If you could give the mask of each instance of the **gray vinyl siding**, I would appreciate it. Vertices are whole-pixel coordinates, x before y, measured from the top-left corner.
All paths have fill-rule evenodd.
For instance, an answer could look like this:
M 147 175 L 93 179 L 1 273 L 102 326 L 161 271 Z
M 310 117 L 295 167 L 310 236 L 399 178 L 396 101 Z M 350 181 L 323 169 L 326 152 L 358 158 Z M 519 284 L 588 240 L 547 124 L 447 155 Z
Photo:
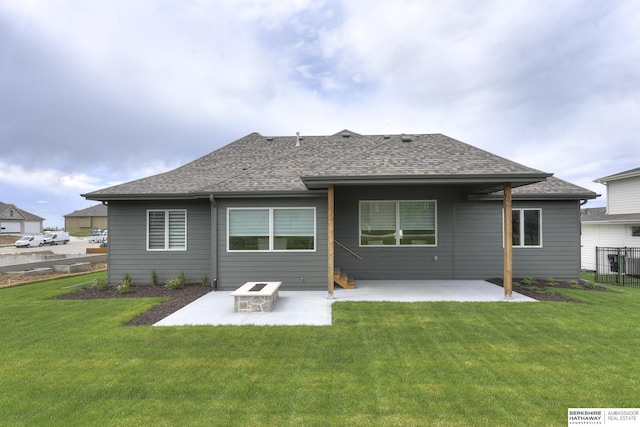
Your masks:
M 211 236 L 210 201 L 171 201 L 133 202 L 113 201 L 109 203 L 109 283 L 118 283 L 125 274 L 131 274 L 134 283 L 150 283 L 153 269 L 157 272 L 162 283 L 177 276 L 184 270 L 188 283 L 201 283 L 203 275 L 211 276 Z M 187 251 L 148 251 L 146 247 L 147 243 L 147 209 L 185 209 L 187 216 Z
M 327 195 L 322 193 L 321 197 L 241 199 L 218 199 L 218 290 L 234 290 L 246 282 L 255 281 L 281 281 L 283 290 L 291 289 L 326 290 L 328 286 L 327 215 Z M 227 209 L 239 207 L 316 207 L 316 239 L 315 252 L 227 252 Z
M 335 248 L 335 265 L 357 280 L 440 279 L 450 279 L 453 275 L 453 209 L 456 201 L 460 200 L 462 196 L 454 187 L 416 186 L 394 187 L 336 187 L 335 239 L 361 256 L 359 260 L 340 247 Z M 360 200 L 437 200 L 437 246 L 429 247 L 359 247 L 359 204 Z
M 135 202 L 113 201 L 109 203 L 109 279 L 111 283 L 118 283 L 125 274 L 131 274 L 135 283 L 150 283 L 151 271 L 156 270 L 162 283 L 184 271 L 189 282 L 200 283 L 204 275 L 217 280 L 219 290 L 232 290 L 249 281 L 283 281 L 282 289 L 326 290 L 328 285 L 327 236 L 327 195 L 321 192 L 317 197 L 281 198 L 217 199 L 217 260 L 212 259 L 211 203 L 207 200 Z M 455 186 L 439 186 L 335 187 L 335 239 L 361 256 L 361 261 L 339 247 L 335 246 L 335 265 L 357 280 L 385 279 L 389 280 L 434 279 L 485 279 L 503 276 L 502 201 L 469 201 L 465 190 Z M 232 207 L 316 207 L 316 247 L 314 252 L 227 252 L 227 209 Z M 580 264 L 580 238 L 579 205 L 577 201 L 516 202 L 514 208 L 538 208 L 542 210 L 542 248 L 513 248 L 513 277 L 553 277 L 558 280 L 579 278 Z M 435 200 L 437 204 L 437 245 L 432 247 L 359 247 L 359 204 L 360 200 Z M 147 209 L 187 209 L 187 251 L 146 251 Z
M 336 187 L 336 212 L 335 239 L 361 256 L 360 261 L 338 246 L 335 250 L 335 265 L 357 280 L 468 279 L 485 279 L 503 276 L 504 265 L 502 209 L 502 201 L 469 201 L 466 192 L 460 188 L 451 186 L 411 187 Z M 560 201 L 522 202 L 515 200 L 513 208 L 536 208 L 542 210 L 542 232 L 543 246 L 539 248 L 527 247 L 513 249 L 513 277 L 531 276 L 544 278 L 574 279 L 579 277 L 580 265 L 580 237 L 579 206 L 577 201 Z M 359 247 L 359 200 L 437 200 L 437 247 Z
M 523 208 L 542 209 L 542 247 L 513 247 L 513 278 L 530 276 L 540 278 L 552 277 L 556 279 L 578 279 L 580 270 L 580 238 L 579 205 L 577 201 L 516 201 L 512 204 L 514 208 Z M 503 276 L 502 209 L 502 202 L 467 202 L 459 204 L 456 208 L 456 234 L 455 279 L 482 279 Z

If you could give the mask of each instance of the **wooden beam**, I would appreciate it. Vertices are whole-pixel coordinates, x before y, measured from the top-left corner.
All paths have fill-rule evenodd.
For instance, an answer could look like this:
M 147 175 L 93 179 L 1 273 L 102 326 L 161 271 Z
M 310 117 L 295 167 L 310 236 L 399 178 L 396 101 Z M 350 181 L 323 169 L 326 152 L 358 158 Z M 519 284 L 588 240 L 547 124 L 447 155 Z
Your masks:
M 335 227 L 334 220 L 335 211 L 334 190 L 334 185 L 329 183 L 328 188 L 328 292 L 332 297 L 334 293 L 334 236 Z
M 511 298 L 512 294 L 512 279 L 513 247 L 512 248 L 513 240 L 512 213 L 512 192 L 511 183 L 504 183 L 504 200 L 503 204 L 504 210 L 504 270 L 503 279 L 504 293 L 506 298 Z

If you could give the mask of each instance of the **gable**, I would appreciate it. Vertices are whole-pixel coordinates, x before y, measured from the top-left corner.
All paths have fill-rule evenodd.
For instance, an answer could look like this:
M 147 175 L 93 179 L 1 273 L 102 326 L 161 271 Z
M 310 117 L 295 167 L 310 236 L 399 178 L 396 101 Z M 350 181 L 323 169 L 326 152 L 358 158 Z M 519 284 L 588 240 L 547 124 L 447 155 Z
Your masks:
M 23 210 L 19 208 L 12 204 L 7 204 L 0 202 L 0 219 L 6 220 L 27 221 L 44 221 L 44 218 L 42 218 L 29 212 Z

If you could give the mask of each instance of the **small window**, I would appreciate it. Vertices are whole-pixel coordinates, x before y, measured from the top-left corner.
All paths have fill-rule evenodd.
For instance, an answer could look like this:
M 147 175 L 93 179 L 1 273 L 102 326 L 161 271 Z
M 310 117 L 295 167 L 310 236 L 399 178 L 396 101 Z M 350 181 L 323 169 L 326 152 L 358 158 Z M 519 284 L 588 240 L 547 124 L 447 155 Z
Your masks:
M 147 213 L 147 250 L 186 250 L 186 210 L 149 210 Z
M 512 209 L 512 228 L 513 232 L 512 241 L 513 247 L 542 247 L 542 224 L 541 209 Z
M 315 251 L 315 208 L 229 208 L 228 213 L 228 251 Z
M 632 226 L 631 229 L 631 235 L 634 237 L 640 237 L 640 226 Z
M 436 246 L 436 201 L 360 201 L 360 246 Z

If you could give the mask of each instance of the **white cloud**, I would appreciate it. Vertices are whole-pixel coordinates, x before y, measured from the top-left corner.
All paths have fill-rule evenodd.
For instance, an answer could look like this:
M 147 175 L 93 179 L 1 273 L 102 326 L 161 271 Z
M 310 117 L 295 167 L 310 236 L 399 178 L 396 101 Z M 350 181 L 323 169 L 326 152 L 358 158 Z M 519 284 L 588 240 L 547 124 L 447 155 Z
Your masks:
M 0 138 L 13 143 L 3 154 L 23 167 L 0 172 L 0 180 L 33 190 L 34 185 L 18 183 L 20 174 L 38 179 L 51 192 L 67 190 L 76 194 L 167 170 L 215 149 L 253 131 L 269 134 L 328 134 L 347 128 L 360 133 L 439 132 L 580 184 L 640 164 L 637 151 L 640 75 L 640 12 L 635 2 L 596 2 L 581 0 L 562 2 L 493 0 L 488 2 L 399 0 L 395 1 L 244 0 L 229 2 L 197 0 L 163 3 L 147 0 L 120 3 L 53 0 L 27 0 L 0 3 L 0 17 L 7 25 L 7 43 L 0 44 L 0 89 L 7 98 Z M 29 168 L 27 159 L 57 149 L 67 172 Z

